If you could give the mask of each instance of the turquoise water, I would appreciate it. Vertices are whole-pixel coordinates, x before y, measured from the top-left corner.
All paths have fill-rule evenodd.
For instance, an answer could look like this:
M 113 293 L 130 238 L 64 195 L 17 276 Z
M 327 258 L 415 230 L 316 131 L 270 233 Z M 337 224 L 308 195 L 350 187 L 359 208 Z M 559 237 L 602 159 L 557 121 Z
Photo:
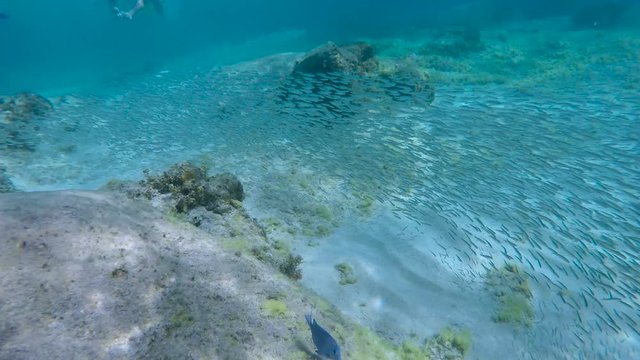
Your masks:
M 159 172 L 178 161 L 210 161 L 214 169 L 238 174 L 248 192 L 247 207 L 260 218 L 289 216 L 296 203 L 306 201 L 298 186 L 302 181 L 319 191 L 312 196 L 340 218 L 329 236 L 313 240 L 316 246 L 307 246 L 307 237 L 292 239 L 293 249 L 305 257 L 303 283 L 331 301 L 344 313 L 393 340 L 401 340 L 416 332 L 428 334 L 453 323 L 471 329 L 475 342 L 469 358 L 627 359 L 640 358 L 640 105 L 638 32 L 625 17 L 608 28 L 582 29 L 570 21 L 546 18 L 578 12 L 578 2 L 519 7 L 477 20 L 487 48 L 460 56 L 442 56 L 438 66 L 415 46 L 439 31 L 470 18 L 464 6 L 495 14 L 496 1 L 423 5 L 425 13 L 442 12 L 430 29 L 421 25 L 412 1 L 394 4 L 389 18 L 382 16 L 385 7 L 371 9 L 371 23 L 362 19 L 362 4 L 342 6 L 328 2 L 320 19 L 284 1 L 262 10 L 264 15 L 209 25 L 190 8 L 167 1 L 166 20 L 146 13 L 128 23 L 114 18 L 96 0 L 74 11 L 88 11 L 100 21 L 79 15 L 80 22 L 49 35 L 23 18 L 28 10 L 16 2 L 4 1 L 9 17 L 0 24 L 1 40 L 22 44 L 13 56 L 3 56 L 0 91 L 8 95 L 24 88 L 50 95 L 56 108 L 29 136 L 35 151 L 10 153 L 3 148 L 0 162 L 16 187 L 24 191 L 98 188 L 113 178 L 139 180 L 143 168 Z M 382 80 L 346 75 L 290 79 L 291 64 L 306 50 L 334 37 L 340 40 L 361 38 L 372 42 L 391 63 L 423 67 L 430 72 L 436 93 L 434 101 Z M 528 276 L 535 316 L 531 326 L 518 328 L 490 321 L 495 301 L 485 287 L 486 272 L 514 263 Z M 347 291 L 326 276 L 341 259 L 349 260 L 362 280 Z M 375 204 L 367 217 L 344 209 L 366 197 Z M 85 26 L 90 40 L 57 41 Z M 215 36 L 215 40 L 201 32 L 178 47 L 179 37 L 198 27 Z M 236 16 L 238 5 L 219 5 L 218 11 Z M 67 16 L 59 8 L 47 21 Z M 102 50 L 95 43 L 97 34 L 103 35 Z M 5 25 L 27 32 L 5 32 Z M 142 36 L 155 39 L 139 45 Z M 358 21 L 345 21 L 358 14 Z

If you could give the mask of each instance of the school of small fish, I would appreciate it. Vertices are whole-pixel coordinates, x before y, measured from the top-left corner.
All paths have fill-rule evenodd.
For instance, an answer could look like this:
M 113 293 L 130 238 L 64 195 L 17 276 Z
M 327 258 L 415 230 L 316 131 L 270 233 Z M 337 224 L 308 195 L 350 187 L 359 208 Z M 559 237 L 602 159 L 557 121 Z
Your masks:
M 91 118 L 75 122 L 90 122 L 92 127 L 81 130 L 96 139 L 96 146 L 118 155 L 123 167 L 139 157 L 168 164 L 176 154 L 196 149 L 224 148 L 228 155 L 246 152 L 294 153 L 318 171 L 352 180 L 356 190 L 368 193 L 397 212 L 420 223 L 430 221 L 426 214 L 435 212 L 448 227 L 448 239 L 442 239 L 437 255 L 466 281 L 480 281 L 487 271 L 514 262 L 527 273 L 533 286 L 537 322 L 553 316 L 567 317 L 566 325 L 532 337 L 532 348 L 551 347 L 555 358 L 640 358 L 640 143 L 640 88 L 618 89 L 614 78 L 597 78 L 574 85 L 520 89 L 497 85 L 438 85 L 432 105 L 410 86 L 400 86 L 392 80 L 349 75 L 287 76 L 286 60 L 217 69 L 206 76 L 182 77 L 171 71 L 160 82 L 156 78 L 138 83 L 119 98 L 100 96 L 85 101 L 93 110 Z M 74 117 L 72 109 L 60 113 L 67 123 Z M 139 134 L 128 139 L 122 134 Z

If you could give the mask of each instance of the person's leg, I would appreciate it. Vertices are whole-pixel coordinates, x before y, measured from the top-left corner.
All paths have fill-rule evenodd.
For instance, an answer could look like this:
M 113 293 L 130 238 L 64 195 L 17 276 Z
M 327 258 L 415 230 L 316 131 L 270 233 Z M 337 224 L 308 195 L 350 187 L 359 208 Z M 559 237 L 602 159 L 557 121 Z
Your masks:
M 130 11 L 126 12 L 121 11 L 118 7 L 114 7 L 114 9 L 119 17 L 125 17 L 131 19 L 132 19 L 135 14 L 145 6 L 144 0 L 137 0 L 136 4 L 135 5 Z M 111 0 L 109 1 L 113 1 L 115 0 Z
M 129 18 L 132 19 L 135 14 L 145 6 L 144 1 L 145 0 L 137 0 L 137 1 L 134 7 L 127 13 Z

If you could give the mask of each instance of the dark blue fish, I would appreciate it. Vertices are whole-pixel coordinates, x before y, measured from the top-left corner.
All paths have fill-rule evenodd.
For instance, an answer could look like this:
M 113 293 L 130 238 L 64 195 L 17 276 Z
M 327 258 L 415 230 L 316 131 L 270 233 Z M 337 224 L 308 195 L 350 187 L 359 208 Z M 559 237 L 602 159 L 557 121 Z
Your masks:
M 313 342 L 316 347 L 316 352 L 322 359 L 341 360 L 341 355 L 340 348 L 335 339 L 323 328 L 316 322 L 311 313 L 305 314 L 305 318 L 310 328 Z
M 0 12 L 0 20 L 8 19 L 9 17 L 9 15 L 5 13 Z

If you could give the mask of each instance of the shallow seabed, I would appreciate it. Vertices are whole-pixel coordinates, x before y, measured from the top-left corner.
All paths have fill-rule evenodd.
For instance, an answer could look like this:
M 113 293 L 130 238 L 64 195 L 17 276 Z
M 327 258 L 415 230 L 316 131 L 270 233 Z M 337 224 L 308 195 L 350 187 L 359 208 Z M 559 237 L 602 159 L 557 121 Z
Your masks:
M 293 242 L 293 249 L 305 257 L 303 283 L 334 302 L 341 310 L 392 339 L 402 339 L 414 333 L 429 335 L 452 323 L 471 329 L 475 341 L 469 358 L 588 358 L 640 358 L 640 201 L 640 87 L 620 88 L 621 75 L 611 76 L 606 64 L 588 78 L 515 88 L 508 85 L 437 84 L 435 102 L 430 106 L 381 82 L 356 84 L 348 76 L 331 79 L 333 86 L 313 87 L 313 79 L 298 83 L 285 77 L 298 54 L 284 54 L 197 74 L 170 69 L 89 95 L 81 94 L 61 98 L 51 119 L 41 120 L 35 152 L 22 152 L 0 159 L 18 188 L 29 191 L 100 187 L 111 179 L 139 179 L 144 168 L 157 172 L 186 159 L 206 163 L 213 171 L 232 170 L 245 184 L 250 210 L 261 218 L 294 216 L 301 187 L 317 189 L 313 196 L 328 205 L 333 226 L 319 239 L 308 233 Z M 530 328 L 494 323 L 491 318 L 496 303 L 484 286 L 486 272 L 507 263 L 515 263 L 529 276 L 536 319 Z M 359 281 L 352 286 L 339 286 L 334 264 L 350 262 Z M 349 211 L 348 206 L 364 199 L 366 211 Z

